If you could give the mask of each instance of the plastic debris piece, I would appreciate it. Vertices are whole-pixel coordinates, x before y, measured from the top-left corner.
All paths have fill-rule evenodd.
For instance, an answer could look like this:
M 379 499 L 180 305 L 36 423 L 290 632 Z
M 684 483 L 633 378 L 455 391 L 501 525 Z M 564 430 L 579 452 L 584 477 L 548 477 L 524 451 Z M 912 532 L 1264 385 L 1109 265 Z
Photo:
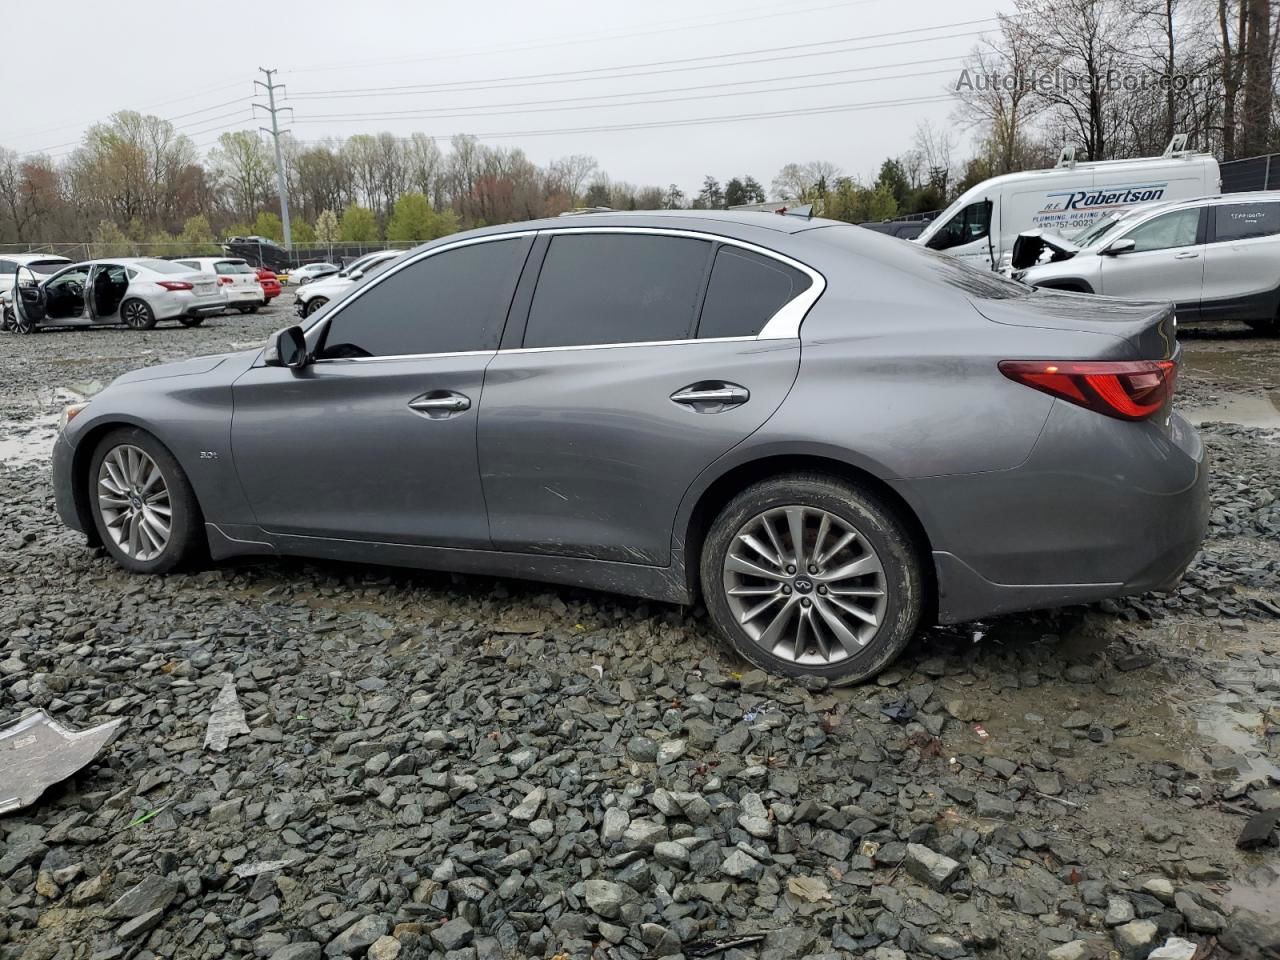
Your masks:
M 990 734 L 986 730 L 981 724 L 974 724 L 973 729 L 979 738 L 984 740 L 989 738 Z
M 226 750 L 232 735 L 249 733 L 244 711 L 238 699 L 232 675 L 225 673 L 223 685 L 213 704 L 208 723 L 204 747 L 219 752 Z
M 815 903 L 825 900 L 831 900 L 832 896 L 824 880 L 819 877 L 796 876 L 788 878 L 787 883 L 788 891 L 795 896 L 811 903 Z
M 242 864 L 233 867 L 233 874 L 242 879 L 252 878 L 264 873 L 273 873 L 302 862 L 303 857 L 299 857 Z
M 733 936 L 710 940 L 704 940 L 691 944 L 684 949 L 684 953 L 688 956 L 698 958 L 711 956 L 736 948 L 750 946 L 765 941 L 765 934 L 750 934 L 739 936 Z
M 0 815 L 33 804 L 47 788 L 65 779 L 89 764 L 115 737 L 123 722 L 121 718 L 78 732 L 67 728 L 41 709 L 24 717 L 0 731 Z

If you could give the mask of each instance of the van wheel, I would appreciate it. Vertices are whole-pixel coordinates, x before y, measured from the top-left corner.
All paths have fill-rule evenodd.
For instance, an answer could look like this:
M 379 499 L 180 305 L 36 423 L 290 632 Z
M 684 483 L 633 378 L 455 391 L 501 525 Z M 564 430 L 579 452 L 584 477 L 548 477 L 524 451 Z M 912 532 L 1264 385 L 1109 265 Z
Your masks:
M 152 435 L 138 428 L 121 428 L 110 433 L 97 445 L 85 480 L 95 526 L 102 543 L 118 564 L 131 572 L 154 574 L 167 573 L 195 556 L 203 542 L 203 520 L 194 493 L 183 470 L 167 448 Z
M 840 686 L 871 678 L 896 658 L 914 634 L 923 606 L 923 576 L 910 536 L 893 511 L 860 487 L 823 474 L 796 474 L 766 480 L 748 487 L 723 508 L 712 524 L 701 557 L 700 578 L 706 605 L 713 621 L 740 655 L 762 669 L 786 675 L 823 677 Z
M 156 324 L 156 318 L 152 309 L 145 301 L 135 298 L 125 301 L 120 307 L 120 314 L 123 321 L 128 327 L 137 330 L 146 330 L 154 328 Z

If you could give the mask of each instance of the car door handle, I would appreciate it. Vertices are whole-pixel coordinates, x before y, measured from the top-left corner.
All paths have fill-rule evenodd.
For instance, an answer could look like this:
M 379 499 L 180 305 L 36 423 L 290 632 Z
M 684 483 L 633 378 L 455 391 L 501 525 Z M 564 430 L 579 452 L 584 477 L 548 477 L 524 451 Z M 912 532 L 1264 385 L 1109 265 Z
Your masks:
M 426 415 L 429 419 L 441 419 L 468 410 L 471 405 L 470 399 L 464 395 L 449 391 L 432 391 L 408 401 L 408 407 L 415 412 Z
M 1183 252 L 1175 255 L 1175 259 L 1183 260 L 1184 259 L 1193 259 L 1199 256 L 1198 252 Z
M 673 402 L 693 408 L 697 413 L 713 413 L 745 403 L 750 399 L 750 393 L 746 388 L 736 384 L 720 382 L 701 382 L 681 389 L 671 394 L 670 398 Z

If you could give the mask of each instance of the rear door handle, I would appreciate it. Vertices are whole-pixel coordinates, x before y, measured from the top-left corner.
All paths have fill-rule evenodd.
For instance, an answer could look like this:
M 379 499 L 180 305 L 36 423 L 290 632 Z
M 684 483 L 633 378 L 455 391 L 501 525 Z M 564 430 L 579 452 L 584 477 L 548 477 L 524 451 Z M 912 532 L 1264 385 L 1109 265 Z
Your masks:
M 1199 254 L 1196 252 L 1183 252 L 1175 255 L 1175 259 L 1191 259 L 1198 258 Z
M 700 413 L 716 413 L 728 408 L 746 403 L 750 397 L 749 390 L 737 384 L 721 382 L 700 382 L 681 389 L 671 394 L 670 398 L 673 402 L 690 407 Z
M 415 412 L 422 414 L 431 419 L 443 419 L 470 409 L 471 403 L 470 399 L 464 395 L 449 391 L 438 390 L 426 393 L 408 402 L 408 407 Z

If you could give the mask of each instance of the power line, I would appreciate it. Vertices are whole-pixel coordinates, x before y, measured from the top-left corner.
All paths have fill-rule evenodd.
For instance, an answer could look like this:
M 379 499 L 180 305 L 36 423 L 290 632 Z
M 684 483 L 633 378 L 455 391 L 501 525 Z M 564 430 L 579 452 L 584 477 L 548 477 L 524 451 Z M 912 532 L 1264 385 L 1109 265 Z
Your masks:
M 989 17 L 906 30 L 750 50 L 723 54 L 636 63 L 616 66 L 499 77 L 468 81 L 455 81 L 426 84 L 413 84 L 303 92 L 295 95 L 293 99 L 338 98 L 353 96 L 395 95 L 396 91 L 411 90 L 416 93 L 443 89 L 461 93 L 457 88 L 485 89 L 475 84 L 562 82 L 574 82 L 557 78 L 576 78 L 584 75 L 654 67 L 671 67 L 661 73 L 706 69 L 721 66 L 737 66 L 805 57 L 830 55 L 981 34 L 986 30 L 969 31 L 946 36 L 917 38 L 848 49 L 816 51 L 812 48 L 921 33 L 993 22 L 998 18 Z M 689 66 L 697 61 L 720 60 L 803 49 L 809 52 L 783 56 L 745 60 L 736 63 Z M 624 77 L 650 75 L 645 72 L 593 77 L 589 79 L 620 79 Z
M 678 127 L 819 115 L 888 107 L 947 102 L 953 99 L 949 94 L 923 97 L 841 104 L 790 110 L 708 117 L 690 118 L 681 120 L 636 122 L 612 125 L 602 125 L 533 130 L 497 131 L 468 135 L 480 140 L 623 131 Z M 319 140 L 295 141 L 301 145 L 327 145 L 333 138 L 329 141 Z M 427 139 L 447 143 L 452 137 L 427 135 Z M 411 138 L 395 137 L 399 141 L 408 142 Z
M 484 109 L 472 111 L 468 108 L 449 108 L 449 112 L 435 111 L 424 112 L 402 111 L 386 114 L 325 114 L 313 115 L 295 122 L 302 123 L 319 123 L 337 120 L 352 122 L 376 122 L 399 119 L 447 119 L 565 111 L 687 102 L 756 94 L 770 94 L 882 81 L 919 78 L 955 73 L 952 68 L 931 71 L 872 77 L 867 77 L 753 90 L 744 90 L 676 97 L 665 97 L 608 104 L 584 104 L 536 107 L 532 109 L 492 110 L 486 104 Z M 533 101 L 533 103 L 565 103 L 554 101 Z
M 138 108 L 138 112 L 149 110 L 172 103 L 182 102 L 193 99 L 212 93 L 219 92 L 241 86 L 240 82 L 205 89 L 199 92 L 158 102 L 145 107 Z M 99 116 L 82 122 L 61 124 L 39 128 L 29 128 L 25 130 L 16 132 L 13 136 L 20 138 L 32 134 L 83 127 L 101 119 Z
M 294 73 L 328 72 L 369 66 L 390 66 L 408 63 L 431 62 L 527 51 L 588 43 L 598 43 L 605 40 L 641 37 L 689 30 L 692 23 L 694 30 L 730 24 L 734 25 L 787 16 L 793 16 L 880 1 L 878 0 L 842 0 L 818 6 L 779 10 L 770 6 L 751 8 L 745 11 L 770 9 L 770 12 L 752 16 L 741 16 L 741 10 L 734 16 L 693 24 L 714 15 L 703 15 L 671 21 L 663 21 L 668 25 L 651 30 L 633 29 L 622 32 L 587 34 L 558 40 L 456 51 L 426 56 L 399 57 L 302 68 L 288 71 Z
M 475 105 L 482 109 L 522 106 L 535 106 L 547 104 L 607 100 L 655 94 L 680 93 L 786 81 L 818 79 L 852 73 L 863 73 L 867 71 L 934 64 L 964 59 L 964 54 L 948 57 L 933 57 L 922 59 L 781 76 L 749 80 L 738 80 L 622 93 L 587 95 L 553 99 L 513 101 L 503 103 Z M 385 117 L 418 115 L 424 108 L 416 107 L 405 110 L 380 112 Z M 440 108 L 454 110 L 473 109 L 469 107 Z M 339 115 L 312 115 L 332 118 Z M 871 79 L 895 79 L 889 77 Z

